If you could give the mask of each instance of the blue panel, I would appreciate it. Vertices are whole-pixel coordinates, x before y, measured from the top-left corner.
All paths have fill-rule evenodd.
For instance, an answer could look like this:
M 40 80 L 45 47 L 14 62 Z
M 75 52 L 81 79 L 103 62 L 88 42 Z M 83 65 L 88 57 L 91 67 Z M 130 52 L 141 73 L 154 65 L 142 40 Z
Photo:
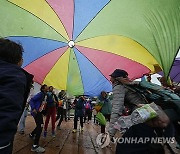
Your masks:
M 16 42 L 20 43 L 23 47 L 24 51 L 23 56 L 24 60 L 23 67 L 24 67 L 33 61 L 50 52 L 58 48 L 60 48 L 66 46 L 67 46 L 67 44 L 63 42 L 61 42 L 50 40 L 40 38 L 28 37 L 8 37 L 8 39 L 9 39 Z
M 112 86 L 109 81 L 105 78 L 97 68 L 83 55 L 75 48 L 76 49 L 74 49 L 77 60 L 79 65 L 80 71 L 82 78 L 82 80 L 84 88 L 84 94 L 87 95 L 92 96 L 96 96 L 100 95 L 101 90 L 102 91 L 106 91 L 108 92 L 112 91 Z
M 109 1 L 110 0 L 74 0 L 75 2 L 75 8 L 74 23 L 73 40 L 77 39 L 76 38 L 87 25 L 96 15 Z

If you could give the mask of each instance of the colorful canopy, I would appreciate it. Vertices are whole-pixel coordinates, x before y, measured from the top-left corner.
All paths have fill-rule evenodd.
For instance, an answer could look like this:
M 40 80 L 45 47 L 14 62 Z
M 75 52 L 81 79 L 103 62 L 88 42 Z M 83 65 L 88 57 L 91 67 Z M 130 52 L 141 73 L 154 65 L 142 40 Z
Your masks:
M 180 44 L 180 0 L 99 0 L 10 0 L 0 0 L 0 36 L 9 38 L 9 39 L 20 42 L 24 48 L 24 68 L 31 73 L 35 75 L 35 81 L 49 85 L 53 85 L 56 89 L 64 89 L 74 95 L 84 94 L 93 96 L 98 95 L 102 90 L 111 91 L 111 85 L 109 81 L 109 74 L 116 68 L 124 69 L 128 72 L 131 79 L 138 78 L 149 72 L 156 72 L 155 66 L 159 66 L 164 70 L 166 77 L 168 74 Z
M 177 83 L 180 83 L 180 57 L 178 58 L 176 58 L 170 71 L 170 76 L 171 80 Z M 159 72 L 160 75 L 164 76 L 163 72 Z

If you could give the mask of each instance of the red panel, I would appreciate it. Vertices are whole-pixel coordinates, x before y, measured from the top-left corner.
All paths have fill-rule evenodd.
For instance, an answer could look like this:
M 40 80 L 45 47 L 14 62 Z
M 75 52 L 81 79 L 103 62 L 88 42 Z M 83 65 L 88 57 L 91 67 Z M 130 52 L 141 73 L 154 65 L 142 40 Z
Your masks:
M 47 1 L 51 6 L 54 10 L 63 24 L 67 32 L 70 39 L 71 41 L 72 39 L 72 33 L 73 27 L 74 11 L 74 0 L 47 0 Z
M 67 49 L 69 47 L 62 47 L 64 48 L 60 48 L 49 53 L 36 60 L 30 64 L 25 67 L 24 69 L 28 71 L 30 73 L 34 75 L 34 80 L 39 83 L 41 84 L 44 80 L 44 79 L 51 69 L 62 55 Z
M 150 72 L 150 71 L 147 67 L 140 64 L 134 61 L 124 57 L 114 54 L 106 52 L 99 50 L 92 49 L 78 46 L 75 47 L 90 60 L 102 73 L 106 78 L 110 79 L 109 75 L 117 68 L 125 70 L 128 72 L 130 80 L 131 79 L 135 79 L 144 76 L 142 75 Z

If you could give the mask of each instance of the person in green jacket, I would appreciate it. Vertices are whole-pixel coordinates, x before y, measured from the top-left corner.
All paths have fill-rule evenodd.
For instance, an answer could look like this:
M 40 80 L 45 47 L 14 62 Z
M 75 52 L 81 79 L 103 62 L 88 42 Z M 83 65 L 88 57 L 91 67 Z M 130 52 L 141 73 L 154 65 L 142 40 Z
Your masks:
M 112 107 L 110 100 L 107 93 L 108 92 L 102 91 L 100 97 L 99 96 L 99 100 L 103 105 L 101 111 L 102 115 L 103 114 L 107 121 L 110 121 L 110 119 Z M 105 126 L 103 125 L 101 125 L 101 133 L 105 133 Z

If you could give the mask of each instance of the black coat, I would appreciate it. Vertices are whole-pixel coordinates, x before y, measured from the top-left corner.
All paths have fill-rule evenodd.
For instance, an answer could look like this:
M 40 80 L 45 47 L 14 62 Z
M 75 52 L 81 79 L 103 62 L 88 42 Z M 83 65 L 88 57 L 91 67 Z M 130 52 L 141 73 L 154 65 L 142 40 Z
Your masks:
M 26 76 L 25 74 L 21 68 L 16 65 L 8 63 L 4 61 L 0 60 L 0 147 L 4 146 L 8 144 L 12 141 L 17 130 L 17 126 L 22 113 L 23 108 L 25 100 L 28 94 L 27 81 L 28 83 L 27 76 L 29 76 L 29 75 L 26 71 Z
M 84 115 L 85 109 L 84 104 L 85 104 L 84 100 L 80 98 L 76 103 L 75 106 L 75 116 L 79 117 L 83 117 Z

